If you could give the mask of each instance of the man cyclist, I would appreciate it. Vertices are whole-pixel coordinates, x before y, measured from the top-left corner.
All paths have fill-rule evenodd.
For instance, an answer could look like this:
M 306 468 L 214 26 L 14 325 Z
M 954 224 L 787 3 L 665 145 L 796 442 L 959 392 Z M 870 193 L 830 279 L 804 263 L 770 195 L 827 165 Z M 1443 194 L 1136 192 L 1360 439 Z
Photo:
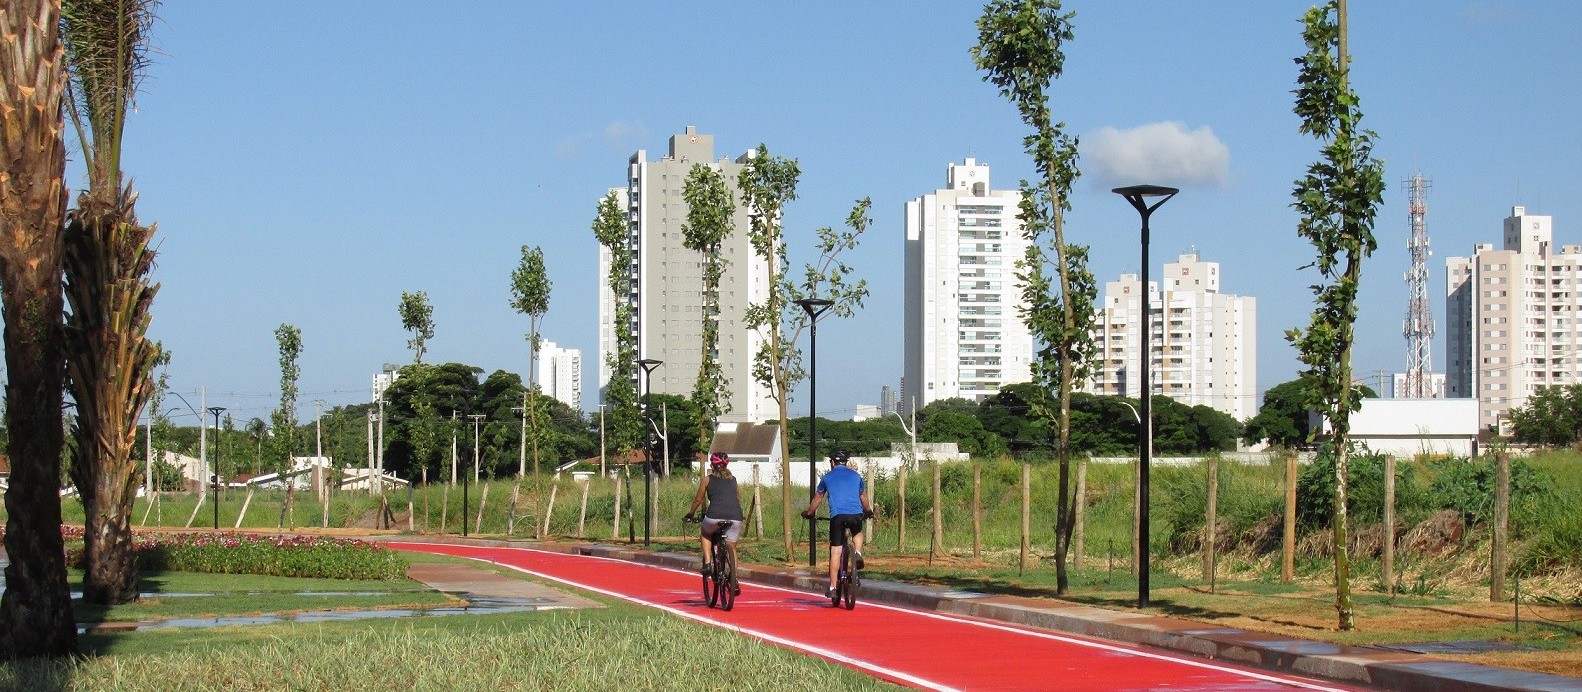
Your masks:
M 692 505 L 685 517 L 686 521 L 692 521 L 699 507 L 707 500 L 707 506 L 701 526 L 702 573 L 707 574 L 711 571 L 712 543 L 711 536 L 718 530 L 720 523 L 727 521 L 733 522 L 725 534 L 727 550 L 734 561 L 736 547 L 744 522 L 744 516 L 740 501 L 737 481 L 728 469 L 729 459 L 725 453 L 715 451 L 709 458 L 710 471 L 703 475 Z M 733 595 L 739 595 L 740 589 L 733 578 L 731 586 Z
M 864 566 L 861 550 L 863 542 L 863 520 L 874 515 L 865 491 L 865 483 L 860 473 L 847 466 L 849 455 L 844 449 L 836 449 L 828 456 L 832 468 L 820 480 L 810 506 L 801 514 L 805 518 L 811 518 L 825 497 L 829 497 L 830 513 L 829 542 L 830 547 L 829 582 L 825 597 L 833 597 L 838 569 L 843 553 L 845 540 L 845 529 L 850 529 L 853 536 L 853 556 L 856 567 L 861 570 Z

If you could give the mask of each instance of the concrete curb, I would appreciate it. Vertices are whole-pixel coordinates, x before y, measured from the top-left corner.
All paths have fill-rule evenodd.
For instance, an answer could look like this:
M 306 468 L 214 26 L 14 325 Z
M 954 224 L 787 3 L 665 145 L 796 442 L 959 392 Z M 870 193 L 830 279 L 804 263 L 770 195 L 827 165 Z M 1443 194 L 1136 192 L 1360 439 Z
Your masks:
M 1140 613 L 1115 611 L 1051 600 L 950 591 L 908 583 L 864 580 L 860 597 L 864 599 L 1138 645 L 1281 672 L 1410 692 L 1582 692 L 1582 679 L 1435 659 L 1425 655 L 1379 647 L 1338 645 Z M 519 547 L 608 558 L 694 571 L 700 558 L 689 554 L 651 551 L 614 545 L 393 536 L 388 541 L 410 540 L 501 547 Z M 780 569 L 746 564 L 739 569 L 741 580 L 822 594 L 827 577 L 804 569 Z

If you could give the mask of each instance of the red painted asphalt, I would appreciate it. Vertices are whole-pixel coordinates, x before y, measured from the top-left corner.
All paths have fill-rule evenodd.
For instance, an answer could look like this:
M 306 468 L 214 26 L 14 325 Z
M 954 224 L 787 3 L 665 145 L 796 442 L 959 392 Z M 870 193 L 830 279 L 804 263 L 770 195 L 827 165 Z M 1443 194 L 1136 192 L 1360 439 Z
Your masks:
M 925 689 L 1062 690 L 1212 690 L 1217 692 L 1268 690 L 1353 690 L 1360 689 L 1062 634 L 863 601 L 853 611 L 831 608 L 828 600 L 810 593 L 745 583 L 731 613 L 707 608 L 702 601 L 698 574 L 616 560 L 515 548 L 392 542 L 389 547 L 473 558 L 739 632 L 781 646 L 816 655 L 896 683 Z

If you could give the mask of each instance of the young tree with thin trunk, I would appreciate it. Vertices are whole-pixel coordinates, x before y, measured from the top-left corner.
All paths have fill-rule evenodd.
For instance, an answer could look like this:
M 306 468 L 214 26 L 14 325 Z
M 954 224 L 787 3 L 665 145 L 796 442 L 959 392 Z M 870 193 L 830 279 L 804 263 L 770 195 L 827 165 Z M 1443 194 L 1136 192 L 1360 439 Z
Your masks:
M 712 166 L 700 163 L 693 166 L 685 183 L 683 197 L 688 206 L 687 220 L 682 229 L 685 247 L 700 253 L 702 260 L 703 278 L 701 314 L 703 329 L 699 370 L 692 395 L 692 402 L 696 406 L 699 429 L 699 450 L 708 450 L 714 428 L 720 415 L 730 410 L 730 393 L 717 356 L 719 336 L 718 309 L 718 286 L 729 262 L 720 255 L 721 246 L 733 230 L 732 219 L 735 212 L 735 205 L 726 178 Z
M 1293 207 L 1299 212 L 1298 234 L 1312 243 L 1317 251 L 1314 263 L 1324 281 L 1313 286 L 1316 302 L 1309 328 L 1288 330 L 1286 337 L 1297 347 L 1300 361 L 1306 366 L 1299 375 L 1310 387 L 1310 404 L 1324 415 L 1331 427 L 1327 442 L 1336 459 L 1333 518 L 1337 612 L 1341 631 L 1354 628 L 1349 571 L 1347 494 L 1347 464 L 1350 448 L 1349 416 L 1361 405 L 1362 391 L 1352 383 L 1351 356 L 1362 262 L 1377 247 L 1371 230 L 1384 189 L 1382 163 L 1371 157 L 1375 133 L 1360 127 L 1359 100 L 1348 84 L 1349 62 L 1346 47 L 1346 0 L 1332 0 L 1309 10 L 1303 18 L 1303 37 L 1309 51 L 1295 61 L 1300 67 L 1294 112 L 1303 120 L 1299 129 L 1324 143 L 1322 160 L 1309 166 L 1306 176 L 1295 182 Z
M 538 442 L 542 433 L 537 417 L 538 406 L 531 401 L 540 395 L 536 381 L 536 361 L 540 345 L 540 329 L 543 317 L 548 312 L 552 283 L 547 274 L 541 249 L 536 247 L 530 249 L 524 245 L 521 249 L 521 258 L 511 277 L 512 307 L 529 318 L 529 330 L 527 337 L 530 346 L 528 374 L 525 379 L 529 393 L 527 410 L 528 422 L 531 438 L 534 475 L 539 474 L 539 449 Z
M 842 252 L 854 248 L 869 224 L 869 199 L 859 200 L 846 220 L 849 231 L 837 232 L 828 227 L 817 230 L 818 260 L 805 266 L 802 279 L 797 282 L 781 271 L 787 262 L 782 216 L 786 203 L 795 200 L 800 170 L 796 160 L 771 156 L 762 143 L 737 178 L 743 202 L 750 210 L 749 238 L 754 252 L 764 263 L 769 289 L 765 302 L 749 306 L 744 320 L 749 327 L 766 335 L 754 360 L 753 377 L 768 388 L 778 407 L 781 450 L 785 450 L 781 466 L 783 548 L 788 562 L 794 559 L 789 459 L 788 401 L 790 390 L 805 377 L 796 343 L 801 331 L 809 325 L 807 314 L 795 305 L 802 298 L 819 298 L 833 301 L 825 314 L 848 318 L 868 294 L 865 280 L 849 282 L 852 271 L 839 258 Z
M 292 458 L 296 450 L 296 414 L 300 369 L 298 362 L 303 347 L 300 329 L 288 324 L 282 324 L 275 332 L 279 349 L 281 373 L 281 396 L 279 406 L 271 415 L 275 435 L 272 439 L 274 443 L 276 463 L 274 471 L 283 475 L 292 469 Z M 282 518 L 289 516 L 294 496 L 294 480 L 286 479 L 286 500 Z
M 131 511 L 140 479 L 135 453 L 138 419 L 153 390 L 152 372 L 158 358 L 158 346 L 146 337 L 157 287 L 149 282 L 155 254 L 149 246 L 155 227 L 139 225 L 134 210 L 137 197 L 122 175 L 121 158 L 124 127 L 146 59 L 154 4 L 148 0 L 69 0 L 63 4 L 62 33 L 68 57 L 68 112 L 78 136 L 89 185 L 67 217 L 64 266 L 66 299 L 71 310 L 66 318 L 67 389 L 77 404 L 70 474 L 80 493 L 85 511 L 83 599 L 89 603 L 112 605 L 137 600 L 136 565 L 132 548 Z
M 636 371 L 637 350 L 633 332 L 633 312 L 629 299 L 632 289 L 631 265 L 633 261 L 631 235 L 625 215 L 613 192 L 599 201 L 592 229 L 597 240 L 610 254 L 608 286 L 614 298 L 613 328 L 615 347 L 607 356 L 606 363 L 611 373 L 604 390 L 604 402 L 606 406 L 606 445 L 618 452 L 624 452 L 635 448 L 641 439 L 641 423 L 637 404 Z
M 1077 140 L 1064 132 L 1065 123 L 1054 121 L 1047 91 L 1064 70 L 1064 44 L 1074 39 L 1072 20 L 1076 13 L 1062 13 L 1059 0 L 993 0 L 978 21 L 979 43 L 971 50 L 977 67 L 1017 108 L 1024 122 L 1034 130 L 1023 141 L 1042 179 L 1035 185 L 1023 180 L 1019 215 L 1029 246 L 1016 268 L 1023 287 L 1019 312 L 1040 348 L 1031 368 L 1035 383 L 1050 395 L 1037 401 L 1058 402 L 1058 410 L 1035 404 L 1035 410 L 1055 427 L 1058 466 L 1055 552 L 1058 594 L 1068 589 L 1067 561 L 1076 516 L 1071 485 L 1070 419 L 1072 391 L 1089 375 L 1094 347 L 1091 336 L 1097 285 L 1087 266 L 1087 248 L 1066 242 L 1064 220 L 1070 208 L 1070 189 L 1080 173 L 1077 167 Z M 1052 283 L 1045 242 L 1053 252 L 1055 276 Z
M 398 309 L 398 313 L 402 321 L 403 328 L 411 332 L 413 336 L 407 344 L 414 351 L 414 363 L 421 365 L 427 341 L 433 337 L 435 327 L 432 308 L 427 299 L 426 292 L 420 291 L 414 293 L 403 292 Z
M 62 325 L 63 218 L 66 201 L 62 104 L 65 87 L 65 57 L 59 42 L 60 0 L 5 0 L 0 11 L 0 133 L 0 266 L 0 300 L 4 326 L 6 450 L 12 466 L 8 489 L 3 495 L 7 513 L 4 545 L 8 561 L 5 571 L 6 587 L 0 598 L 0 660 L 74 655 L 77 642 L 61 534 L 60 469 L 63 440 L 64 339 Z

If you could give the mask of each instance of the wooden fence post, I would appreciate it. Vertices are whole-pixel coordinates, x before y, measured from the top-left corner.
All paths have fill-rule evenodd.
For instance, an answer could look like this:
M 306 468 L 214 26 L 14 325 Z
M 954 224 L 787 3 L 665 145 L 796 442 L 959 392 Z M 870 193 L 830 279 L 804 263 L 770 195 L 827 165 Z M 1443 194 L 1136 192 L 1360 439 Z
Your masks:
M 590 487 L 592 483 L 592 478 L 582 482 L 581 495 L 581 499 L 576 537 L 580 539 L 585 536 L 585 523 L 587 503 Z
M 618 540 L 621 515 L 623 480 L 622 475 L 618 474 L 615 477 L 614 500 L 614 514 L 612 526 L 612 540 Z
M 1506 573 L 1508 566 L 1507 546 L 1510 503 L 1510 482 L 1511 466 L 1508 452 L 1502 449 L 1495 453 L 1496 470 L 1493 533 L 1491 552 L 1490 577 L 1490 602 L 1502 601 Z
M 1019 568 L 1019 572 L 1025 572 L 1029 558 L 1030 548 L 1030 530 L 1031 524 L 1030 520 L 1031 500 L 1030 488 L 1031 478 L 1031 464 L 1023 461 L 1021 479 L 1022 508 L 1021 517 L 1021 538 Z
M 1203 569 L 1204 581 L 1208 582 L 1210 594 L 1214 592 L 1217 527 L 1218 455 L 1211 455 L 1206 460 L 1207 474 L 1205 519 L 1203 545 Z
M 558 483 L 551 481 L 551 490 L 545 512 L 542 531 L 539 536 L 542 538 L 550 535 L 550 529 L 551 519 L 558 489 Z
M 1384 497 L 1384 537 L 1382 549 L 1382 579 L 1386 586 L 1388 596 L 1395 596 L 1395 585 L 1394 570 L 1396 525 L 1395 510 L 1395 472 L 1396 460 L 1394 455 L 1385 455 Z
M 981 558 L 981 463 L 974 463 L 973 472 L 972 528 L 973 553 L 974 561 Z
M 898 473 L 898 520 L 897 524 L 898 534 L 898 552 L 905 552 L 906 546 L 906 480 L 907 464 L 904 459 Z
M 933 529 L 931 539 L 930 561 L 936 557 L 942 557 L 944 552 L 943 537 L 942 506 L 941 495 L 942 491 L 941 470 L 941 461 L 935 457 L 932 464 L 932 496 Z
M 1079 458 L 1077 465 L 1074 507 L 1074 522 L 1072 540 L 1072 569 L 1082 569 L 1084 563 L 1085 549 L 1085 522 L 1087 458 Z
M 1297 457 L 1295 451 L 1288 451 L 1286 458 L 1284 517 L 1282 537 L 1282 558 L 1281 581 L 1290 584 L 1294 579 L 1294 559 L 1296 524 Z

